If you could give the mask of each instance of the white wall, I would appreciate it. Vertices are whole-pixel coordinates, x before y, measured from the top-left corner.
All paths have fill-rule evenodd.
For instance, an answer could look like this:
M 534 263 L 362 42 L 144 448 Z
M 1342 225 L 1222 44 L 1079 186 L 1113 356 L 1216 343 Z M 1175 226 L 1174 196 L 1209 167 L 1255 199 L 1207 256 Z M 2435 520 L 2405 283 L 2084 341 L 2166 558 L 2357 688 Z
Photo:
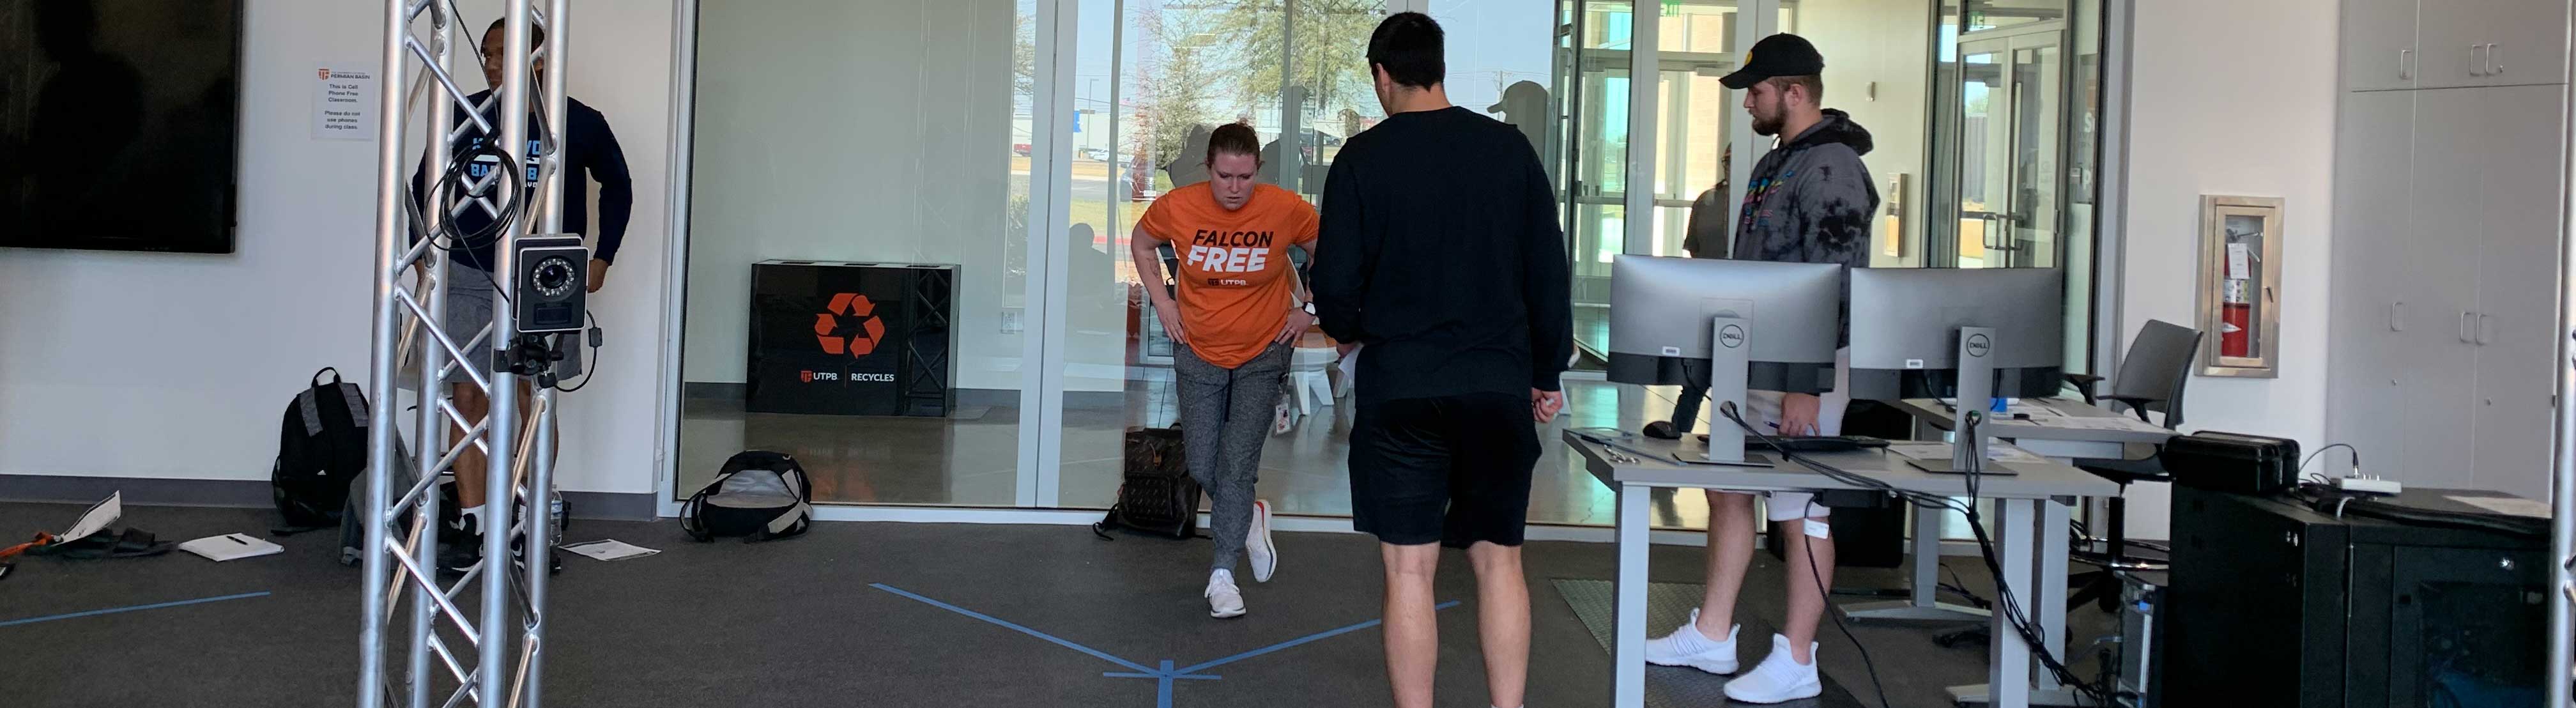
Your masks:
M 376 143 L 316 141 L 308 135 L 315 63 L 374 64 L 380 55 L 381 4 L 324 0 L 250 0 L 245 29 L 237 252 L 216 256 L 0 249 L 0 474 L 235 480 L 264 480 L 275 452 L 281 411 L 312 371 L 332 365 L 363 382 L 368 364 Z M 664 0 L 585 2 L 572 21 L 569 91 L 604 112 L 618 132 L 637 179 L 635 219 L 608 288 L 593 306 L 609 339 L 596 367 L 605 375 L 596 386 L 565 397 L 560 486 L 573 491 L 640 492 L 652 489 L 655 402 L 666 212 L 671 4 Z M 466 3 L 475 30 L 496 15 L 491 0 Z M 460 80 L 471 90 L 481 84 L 478 71 Z
M 2331 0 L 2282 0 L 2254 3 L 2219 0 L 2136 0 L 2123 272 L 2123 345 L 2147 319 L 2160 319 L 2195 327 L 2200 194 L 2275 196 L 2285 201 L 2279 379 L 2193 378 L 2188 386 L 2185 430 L 2217 430 L 2295 438 L 2308 450 L 2324 443 L 2327 297 L 2332 234 L 2331 205 L 2337 42 L 2337 4 Z M 2140 485 L 2132 488 L 2132 533 L 2164 538 L 2168 492 L 2162 485 Z
M 745 374 L 751 264 L 769 259 L 958 263 L 958 387 L 1018 390 L 1024 335 L 1003 332 L 1003 310 L 1024 307 L 1024 279 L 1008 271 L 1009 254 L 1025 251 L 1027 236 L 1008 227 L 1012 193 L 1026 194 L 1027 175 L 1011 175 L 1012 144 L 1033 142 L 1013 131 L 1013 3 L 1008 0 L 705 0 L 701 16 L 685 356 L 686 382 L 742 382 Z

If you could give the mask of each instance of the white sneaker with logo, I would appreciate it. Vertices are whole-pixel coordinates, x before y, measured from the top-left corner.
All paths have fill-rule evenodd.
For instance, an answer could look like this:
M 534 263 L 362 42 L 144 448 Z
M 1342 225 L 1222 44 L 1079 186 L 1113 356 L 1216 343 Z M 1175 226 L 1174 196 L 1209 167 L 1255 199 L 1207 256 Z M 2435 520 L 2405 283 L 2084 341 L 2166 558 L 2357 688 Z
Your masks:
M 1817 668 L 1814 663 L 1816 644 L 1810 644 L 1810 663 L 1802 665 L 1797 663 L 1792 656 L 1790 642 L 1784 636 L 1775 634 L 1772 652 L 1750 671 L 1726 684 L 1723 693 L 1731 700 L 1744 703 L 1771 704 L 1816 697 L 1822 692 Z
M 1255 500 L 1245 546 L 1255 582 L 1269 582 L 1274 575 L 1278 560 L 1277 550 L 1271 537 L 1270 524 L 1271 510 L 1267 500 Z
M 1645 656 L 1648 663 L 1663 666 L 1685 666 L 1720 675 L 1735 673 L 1738 667 L 1736 636 L 1740 631 L 1740 625 L 1732 626 L 1723 641 L 1709 639 L 1695 627 L 1700 610 L 1693 609 L 1683 625 L 1667 636 L 1650 640 L 1646 643 Z
M 1211 618 L 1234 618 L 1245 614 L 1246 610 L 1243 599 L 1230 571 L 1220 569 L 1212 573 L 1203 595 L 1209 601 Z

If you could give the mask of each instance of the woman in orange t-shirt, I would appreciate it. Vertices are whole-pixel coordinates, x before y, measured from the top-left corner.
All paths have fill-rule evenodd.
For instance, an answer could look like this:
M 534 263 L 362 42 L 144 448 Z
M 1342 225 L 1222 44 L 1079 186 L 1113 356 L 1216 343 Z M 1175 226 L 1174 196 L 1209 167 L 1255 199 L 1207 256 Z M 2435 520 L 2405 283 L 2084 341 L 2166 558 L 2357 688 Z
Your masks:
M 1250 126 L 1230 123 L 1213 131 L 1206 150 L 1210 181 L 1180 187 L 1156 199 L 1140 219 L 1130 246 L 1144 283 L 1162 284 L 1156 248 L 1169 243 L 1177 254 L 1177 295 L 1161 287 L 1145 287 L 1159 321 L 1176 343 L 1174 358 L 1186 465 L 1213 500 L 1214 559 L 1205 593 L 1213 618 L 1237 617 L 1246 611 L 1232 572 L 1238 556 L 1248 552 L 1255 581 L 1269 581 L 1278 558 L 1269 537 L 1268 504 L 1253 498 L 1261 449 L 1273 421 L 1273 407 L 1288 366 L 1292 343 L 1314 323 L 1286 249 L 1294 246 L 1314 256 L 1319 220 L 1316 208 L 1291 191 L 1255 182 L 1261 166 L 1259 141 Z

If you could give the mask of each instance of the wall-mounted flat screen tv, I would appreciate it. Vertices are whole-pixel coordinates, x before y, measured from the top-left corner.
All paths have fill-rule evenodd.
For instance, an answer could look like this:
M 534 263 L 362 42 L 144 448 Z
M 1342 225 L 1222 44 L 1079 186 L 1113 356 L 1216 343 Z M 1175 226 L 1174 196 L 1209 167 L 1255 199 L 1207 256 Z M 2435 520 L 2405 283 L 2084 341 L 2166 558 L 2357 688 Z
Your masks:
M 233 252 L 243 0 L 0 0 L 0 246 L 217 253 Z

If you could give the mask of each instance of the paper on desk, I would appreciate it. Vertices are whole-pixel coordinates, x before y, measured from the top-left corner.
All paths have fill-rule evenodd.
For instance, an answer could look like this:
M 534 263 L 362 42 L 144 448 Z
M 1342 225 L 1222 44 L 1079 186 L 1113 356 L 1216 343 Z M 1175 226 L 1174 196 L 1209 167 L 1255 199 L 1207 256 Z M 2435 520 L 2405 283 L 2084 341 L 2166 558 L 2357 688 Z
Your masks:
M 102 531 L 121 518 L 121 490 L 86 510 L 73 526 L 57 537 L 60 541 L 67 542 L 84 538 Z
M 2062 411 L 2038 402 L 2023 400 L 2012 400 L 2007 405 L 2007 414 L 2023 414 L 2034 417 L 2061 417 L 2065 415 Z M 1954 399 L 1940 398 L 1935 400 L 1943 407 L 1955 410 L 1956 404 Z
M 602 561 L 615 561 L 643 557 L 656 554 L 661 551 L 641 547 L 614 540 L 600 540 L 560 547 L 564 550 Z
M 2450 500 L 2474 506 L 2494 513 L 2541 519 L 2551 518 L 2552 508 L 2546 503 L 2517 497 L 2445 495 Z
M 178 549 L 218 562 L 277 554 L 283 551 L 282 547 L 272 542 L 238 533 L 233 533 L 192 540 L 179 544 Z
M 2031 421 L 2037 424 L 2072 429 L 2161 433 L 2170 431 L 2146 422 L 2123 416 L 2058 416 L 2043 421 L 2037 420 Z
M 1937 442 L 1897 442 L 1888 444 L 1887 451 L 1909 458 L 1921 460 L 1948 460 L 1953 456 L 1952 444 Z M 2045 459 L 2027 451 L 2007 444 L 1989 442 L 1986 448 L 1986 456 L 1990 461 L 2002 463 L 2046 463 Z

